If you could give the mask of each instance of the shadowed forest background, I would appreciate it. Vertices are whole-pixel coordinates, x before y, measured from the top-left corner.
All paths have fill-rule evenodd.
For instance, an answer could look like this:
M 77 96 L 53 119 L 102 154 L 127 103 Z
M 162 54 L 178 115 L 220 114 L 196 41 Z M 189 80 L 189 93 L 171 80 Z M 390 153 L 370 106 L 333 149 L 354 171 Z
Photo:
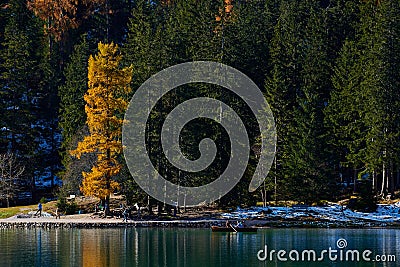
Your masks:
M 143 0 L 7 0 L 0 3 L 0 155 L 0 204 L 36 201 L 43 196 L 81 194 L 82 172 L 88 172 L 98 159 L 95 153 L 88 153 L 77 159 L 69 154 L 89 133 L 84 96 L 88 90 L 88 59 L 98 53 L 98 43 L 118 44 L 119 68 L 131 67 L 130 93 L 122 96 L 127 102 L 140 85 L 152 75 L 165 68 L 183 62 L 202 60 L 221 62 L 237 69 L 249 76 L 262 90 L 274 113 L 278 137 L 276 157 L 265 183 L 253 194 L 246 191 L 258 160 L 260 134 L 253 116 L 242 100 L 225 89 L 203 84 L 193 84 L 177 88 L 160 101 L 152 112 L 147 128 L 148 150 L 153 163 L 168 180 L 184 186 L 198 186 L 218 177 L 229 160 L 229 137 L 217 122 L 205 119 L 193 120 L 181 134 L 181 149 L 191 160 L 199 157 L 198 144 L 205 136 L 214 139 L 219 149 L 215 161 L 205 172 L 185 173 L 172 166 L 161 153 L 160 129 L 167 114 L 179 103 L 196 96 L 209 96 L 229 104 L 245 120 L 252 149 L 247 170 L 240 183 L 216 204 L 221 206 L 254 205 L 257 201 L 290 200 L 312 204 L 328 200 L 338 200 L 357 194 L 369 199 L 394 197 L 400 183 L 400 1 L 340 0 L 226 0 L 222 1 L 180 0 L 149 1 Z M 121 170 L 111 178 L 119 184 L 119 192 L 125 195 L 130 203 L 147 203 L 147 195 L 135 184 L 120 155 Z

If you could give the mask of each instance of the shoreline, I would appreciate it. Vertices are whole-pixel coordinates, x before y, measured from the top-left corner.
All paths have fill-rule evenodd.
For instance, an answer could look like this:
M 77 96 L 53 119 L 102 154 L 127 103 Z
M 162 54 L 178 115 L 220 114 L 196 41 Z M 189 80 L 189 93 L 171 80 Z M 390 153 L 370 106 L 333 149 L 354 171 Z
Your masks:
M 227 219 L 207 218 L 179 219 L 171 220 L 153 219 L 155 220 L 128 220 L 128 222 L 123 222 L 122 219 L 110 218 L 92 218 L 88 216 L 76 215 L 58 219 L 51 217 L 27 218 L 21 218 L 13 217 L 5 219 L 0 219 L 0 229 L 30 229 L 34 228 L 51 229 L 70 229 L 74 228 L 81 229 L 104 228 L 121 228 L 125 227 L 136 228 L 211 228 L 211 226 L 224 226 Z M 270 228 L 276 229 L 281 228 L 344 228 L 391 228 L 400 229 L 400 224 L 391 222 L 357 221 L 350 222 L 332 221 L 298 220 L 263 220 L 258 219 L 254 220 L 245 220 L 246 226 L 256 227 L 261 229 Z
M 72 221 L 74 220 L 66 221 L 47 221 L 16 221 L 8 222 L 0 221 L 0 229 L 28 229 L 33 228 L 56 229 L 58 228 L 67 229 L 75 228 L 80 229 L 105 228 L 120 228 L 124 227 L 135 228 L 209 228 L 213 225 L 223 225 L 224 222 L 222 222 L 215 220 L 210 220 L 188 221 L 184 220 L 174 221 L 131 221 L 125 222 L 112 220 L 108 221 L 96 221 L 90 222 Z
M 114 217 L 108 218 L 91 217 L 88 213 L 83 215 L 70 215 L 64 216 L 59 219 L 52 217 L 41 217 L 19 218 L 16 216 L 4 219 L 0 219 L 0 229 L 27 228 L 44 228 L 48 229 L 59 228 L 82 228 L 80 229 L 89 228 L 102 228 L 141 227 L 145 228 L 152 227 L 169 228 L 167 227 L 186 228 L 209 228 L 213 225 L 221 225 L 225 224 L 225 220 L 219 219 L 202 218 L 184 219 L 178 219 L 168 220 L 156 219 L 152 220 L 130 219 L 126 222 L 123 222 L 123 219 Z

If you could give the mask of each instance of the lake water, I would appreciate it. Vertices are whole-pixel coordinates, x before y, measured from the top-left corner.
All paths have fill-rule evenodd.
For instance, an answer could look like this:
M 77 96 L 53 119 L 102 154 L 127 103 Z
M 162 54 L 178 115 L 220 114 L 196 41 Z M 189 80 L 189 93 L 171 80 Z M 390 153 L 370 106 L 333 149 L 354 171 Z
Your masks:
M 260 266 L 400 266 L 400 230 L 392 229 L 271 229 L 259 230 L 257 234 L 241 233 L 213 233 L 208 229 L 121 228 L 119 229 L 32 229 L 0 230 L 0 266 L 143 266 Z M 315 251 L 317 261 L 320 257 L 323 261 L 318 262 L 307 261 L 314 259 L 311 250 Z M 350 261 L 353 255 L 356 260 L 356 249 L 359 253 L 359 261 Z M 271 254 L 271 250 L 280 251 L 280 260 L 275 252 Z M 374 261 L 375 259 L 386 259 L 385 263 Z M 370 261 L 364 261 L 362 252 Z M 265 246 L 267 246 L 267 258 L 265 254 Z M 336 254 L 336 260 L 332 261 L 329 256 L 333 259 Z

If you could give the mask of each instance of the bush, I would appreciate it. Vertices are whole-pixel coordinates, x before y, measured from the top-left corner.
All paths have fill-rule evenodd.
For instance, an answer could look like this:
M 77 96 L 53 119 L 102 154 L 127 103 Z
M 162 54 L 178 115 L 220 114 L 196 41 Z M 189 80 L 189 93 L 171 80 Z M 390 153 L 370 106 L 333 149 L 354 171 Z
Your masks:
M 318 200 L 316 203 L 317 206 L 327 206 L 329 202 L 328 200 Z
M 357 191 L 359 192 L 352 196 L 347 206 L 350 209 L 354 211 L 369 212 L 373 212 L 376 210 L 377 206 L 377 200 L 373 191 L 371 181 L 367 180 L 362 180 L 364 181 L 359 181 L 357 184 Z
M 67 203 L 66 198 L 63 197 L 59 199 L 56 205 L 58 209 L 58 212 L 64 213 L 67 215 L 71 215 L 76 213 L 77 208 L 78 208 L 76 203 L 75 202 L 75 201 L 68 202 Z

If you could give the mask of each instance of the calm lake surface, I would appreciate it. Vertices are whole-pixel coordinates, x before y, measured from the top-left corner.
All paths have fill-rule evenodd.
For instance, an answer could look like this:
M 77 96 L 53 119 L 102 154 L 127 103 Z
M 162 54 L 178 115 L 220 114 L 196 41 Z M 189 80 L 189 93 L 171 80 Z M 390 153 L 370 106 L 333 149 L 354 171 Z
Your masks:
M 208 229 L 201 229 L 123 228 L 121 229 L 55 229 L 51 230 L 37 229 L 30 229 L 0 230 L 0 266 L 163 266 L 315 266 L 400 266 L 400 230 L 390 229 L 271 229 L 259 230 L 257 234 L 241 233 L 213 233 Z M 304 252 L 305 261 L 301 261 L 303 250 L 314 250 L 318 261 L 322 250 L 329 251 L 331 247 L 331 257 L 337 256 L 336 261 L 331 261 L 327 252 L 323 255 L 325 260 L 318 262 L 308 261 L 308 252 Z M 285 250 L 286 254 L 281 253 L 281 258 L 288 260 L 285 262 L 277 259 L 276 253 L 272 253 L 272 261 L 269 257 L 271 250 Z M 351 254 L 348 250 L 358 250 L 360 258 L 358 262 L 351 261 Z M 386 263 L 373 261 L 377 254 L 386 256 Z M 373 254 L 366 253 L 370 262 L 362 260 L 362 252 L 369 249 Z M 260 261 L 257 256 L 264 259 L 266 244 L 268 257 L 264 261 Z M 300 261 L 296 261 L 296 251 Z M 346 262 L 346 252 L 349 256 Z M 339 259 L 342 252 L 342 260 Z M 294 259 L 290 260 L 289 255 Z

